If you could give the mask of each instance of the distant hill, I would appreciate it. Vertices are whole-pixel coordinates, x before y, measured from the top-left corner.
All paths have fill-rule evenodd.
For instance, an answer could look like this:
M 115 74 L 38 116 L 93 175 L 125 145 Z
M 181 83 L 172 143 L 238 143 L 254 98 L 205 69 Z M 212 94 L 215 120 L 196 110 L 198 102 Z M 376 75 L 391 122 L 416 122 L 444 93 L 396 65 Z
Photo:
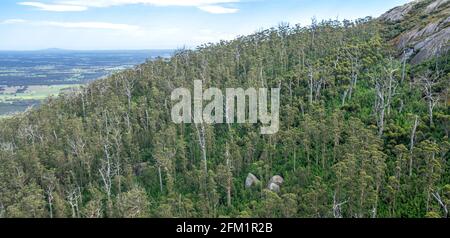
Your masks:
M 70 50 L 63 49 L 57 48 L 50 48 L 46 49 L 38 50 L 36 51 L 45 52 L 57 52 L 55 53 L 59 52 L 63 52 L 72 51 Z

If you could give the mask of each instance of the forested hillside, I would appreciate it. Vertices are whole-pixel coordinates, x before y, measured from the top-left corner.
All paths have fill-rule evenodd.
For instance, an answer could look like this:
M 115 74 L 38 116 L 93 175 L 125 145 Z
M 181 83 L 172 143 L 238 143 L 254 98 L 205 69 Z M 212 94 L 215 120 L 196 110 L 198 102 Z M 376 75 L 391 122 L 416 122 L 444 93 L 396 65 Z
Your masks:
M 313 21 L 309 27 L 282 25 L 230 41 L 204 45 L 194 50 L 179 50 L 169 59 L 160 58 L 85 86 L 79 92 L 48 99 L 42 106 L 15 117 L 0 120 L 0 217 L 311 217 L 315 218 L 336 217 L 449 217 L 450 199 L 450 124 L 450 55 L 444 50 L 428 59 L 410 64 L 413 58 L 399 57 L 399 49 L 392 45 L 393 39 L 400 34 L 392 32 L 392 26 L 383 21 L 368 18 L 355 21 Z M 244 124 L 174 124 L 171 119 L 171 91 L 178 87 L 193 88 L 193 80 L 202 80 L 204 87 L 231 88 L 281 88 L 280 131 L 273 135 L 260 135 L 258 125 Z M 276 181 L 276 186 L 267 186 L 274 175 L 280 175 L 285 181 Z M 422 1 L 419 7 L 424 9 L 435 1 Z M 439 49 L 448 49 L 448 33 L 446 44 Z

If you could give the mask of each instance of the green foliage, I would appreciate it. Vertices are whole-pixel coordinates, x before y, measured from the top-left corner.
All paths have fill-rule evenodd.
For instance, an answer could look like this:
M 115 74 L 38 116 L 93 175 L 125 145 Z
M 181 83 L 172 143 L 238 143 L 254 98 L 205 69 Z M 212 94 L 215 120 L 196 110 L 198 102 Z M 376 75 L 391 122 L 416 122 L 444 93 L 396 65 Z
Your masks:
M 38 108 L 17 116 L 0 120 L 0 216 L 9 217 L 396 217 L 445 217 L 444 210 L 434 195 L 439 194 L 446 205 L 450 205 L 448 81 L 448 55 L 414 67 L 407 65 L 403 76 L 401 62 L 393 58 L 389 44 L 385 42 L 378 23 L 367 17 L 354 22 L 325 21 L 308 27 L 282 25 L 231 41 L 204 45 L 194 50 L 179 50 L 171 59 L 158 59 L 82 87 L 77 93 L 61 95 Z M 177 87 L 191 88 L 194 79 L 202 79 L 205 86 L 223 89 L 229 87 L 281 87 L 281 125 L 279 133 L 270 136 L 260 135 L 257 126 L 244 124 L 216 125 L 179 125 L 172 123 L 170 93 Z M 423 98 L 423 84 L 416 83 L 419 76 L 430 76 L 425 72 L 432 72 L 438 82 L 431 93 L 439 98 L 432 112 L 434 124 L 429 125 L 428 101 Z M 285 178 L 279 193 L 267 189 L 268 180 L 277 173 Z M 256 175 L 261 182 L 249 190 L 243 186 L 248 173 Z M 439 74 L 433 66 L 439 64 Z M 414 130 L 416 115 L 418 124 Z

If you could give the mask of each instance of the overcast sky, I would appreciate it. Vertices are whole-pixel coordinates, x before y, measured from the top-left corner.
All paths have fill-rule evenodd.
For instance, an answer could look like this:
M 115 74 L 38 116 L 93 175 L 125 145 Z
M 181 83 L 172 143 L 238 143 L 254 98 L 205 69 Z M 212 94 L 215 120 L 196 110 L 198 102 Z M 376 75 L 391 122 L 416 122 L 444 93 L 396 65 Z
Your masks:
M 408 2 L 408 0 L 50 0 L 34 1 L 0 0 L 0 50 L 30 50 L 54 48 L 92 50 L 111 49 L 171 49 L 184 47 L 191 47 L 208 42 L 216 42 L 222 39 L 228 40 L 240 35 L 251 34 L 258 30 L 278 25 L 281 21 L 293 24 L 309 25 L 313 16 L 319 19 L 353 19 L 369 16 L 376 17 L 395 6 Z

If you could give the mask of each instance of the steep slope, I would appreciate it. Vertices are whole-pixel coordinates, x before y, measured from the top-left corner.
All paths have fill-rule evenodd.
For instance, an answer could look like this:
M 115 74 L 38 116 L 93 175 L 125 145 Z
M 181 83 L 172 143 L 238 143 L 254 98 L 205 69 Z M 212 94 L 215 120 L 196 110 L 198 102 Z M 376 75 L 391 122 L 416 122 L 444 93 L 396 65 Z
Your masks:
M 437 55 L 442 55 L 447 53 L 450 47 L 450 0 L 417 0 L 395 8 L 382 15 L 379 19 L 386 25 L 387 29 L 388 37 L 397 48 L 398 52 L 411 61 L 412 64 L 418 64 Z
M 169 59 L 158 59 L 92 83 L 77 92 L 50 99 L 39 108 L 0 122 L 0 217 L 318 217 L 448 217 L 434 196 L 439 195 L 445 203 L 450 200 L 449 109 L 441 100 L 448 97 L 448 70 L 441 73 L 426 65 L 412 74 L 411 66 L 392 57 L 390 45 L 382 39 L 378 23 L 367 18 L 352 22 L 325 21 L 308 27 L 289 27 L 284 25 L 230 41 L 204 45 L 194 50 L 180 50 Z M 171 92 L 178 87 L 192 89 L 195 79 L 203 79 L 204 87 L 231 88 L 266 87 L 281 88 L 280 129 L 276 135 L 260 135 L 259 125 L 247 124 L 174 124 L 170 117 L 172 105 Z M 246 177 L 257 181 L 246 187 Z

